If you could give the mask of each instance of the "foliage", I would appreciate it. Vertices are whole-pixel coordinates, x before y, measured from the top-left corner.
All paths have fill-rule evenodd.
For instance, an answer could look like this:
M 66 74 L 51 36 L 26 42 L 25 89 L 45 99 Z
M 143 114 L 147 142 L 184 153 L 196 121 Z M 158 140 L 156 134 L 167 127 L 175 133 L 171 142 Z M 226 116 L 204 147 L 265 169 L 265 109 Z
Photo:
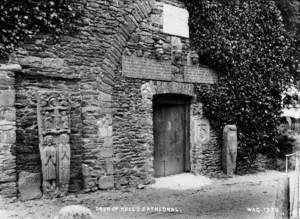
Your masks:
M 285 159 L 285 155 L 294 153 L 293 152 L 293 150 L 296 145 L 296 143 L 295 134 L 285 126 L 283 125 L 281 125 L 278 130 L 279 130 L 280 134 L 278 140 L 278 148 L 279 150 L 278 157 L 282 159 Z
M 282 93 L 282 99 L 283 107 L 286 108 L 292 107 L 297 105 L 300 99 L 300 91 L 294 86 L 292 86 L 287 89 L 287 90 Z
M 27 36 L 31 36 L 37 33 L 42 32 L 51 33 L 56 36 L 69 30 L 72 29 L 72 21 L 77 15 L 71 6 L 69 0 L 53 0 L 49 1 L 37 0 L 23 0 L 19 1 L 7 0 L 0 0 L 0 57 L 7 55 L 21 41 Z
M 238 152 L 238 162 L 244 166 L 250 167 L 258 153 L 263 153 L 276 156 L 278 149 L 277 145 L 279 133 L 277 129 L 281 111 L 282 92 L 288 87 L 293 80 L 291 72 L 295 71 L 293 41 L 289 37 L 284 28 L 280 12 L 272 0 L 241 0 L 237 1 L 217 0 L 186 0 L 186 4 L 190 13 L 190 35 L 192 46 L 199 52 L 200 63 L 210 66 L 219 72 L 219 83 L 210 89 L 199 88 L 199 94 L 204 105 L 204 112 L 209 119 L 214 121 L 222 128 L 227 124 L 236 124 L 238 128 L 239 145 Z

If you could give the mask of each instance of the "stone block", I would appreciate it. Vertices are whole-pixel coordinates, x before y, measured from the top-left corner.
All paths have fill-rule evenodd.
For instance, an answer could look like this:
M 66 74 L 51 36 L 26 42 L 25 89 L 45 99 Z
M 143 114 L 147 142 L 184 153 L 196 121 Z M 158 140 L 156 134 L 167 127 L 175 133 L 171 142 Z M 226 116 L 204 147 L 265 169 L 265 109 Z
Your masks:
M 0 173 L 0 183 L 4 183 L 15 182 L 16 178 L 15 173 L 14 175 L 14 171 L 10 173 L 11 172 L 6 171 L 2 171 L 4 172 Z
M 12 198 L 16 196 L 17 190 L 16 182 L 9 182 L 11 183 L 6 183 L 0 184 L 0 195 L 3 197 L 8 198 Z
M 91 210 L 83 206 L 79 205 L 69 205 L 71 206 L 66 206 L 62 208 L 59 212 L 58 216 L 57 216 L 53 219 L 93 219 L 94 217 Z
M 0 90 L 0 107 L 10 107 L 14 106 L 15 100 L 15 91 L 13 90 Z
M 7 126 L 0 126 L 0 143 L 3 144 L 14 144 L 16 141 L 16 134 L 14 128 L 13 130 L 11 126 L 5 127 Z M 8 129 L 6 128 L 10 128 L 10 130 L 2 130 L 4 129 Z
M 64 60 L 59 58 L 46 58 L 42 59 L 42 67 L 47 68 L 60 69 L 64 67 Z
M 100 178 L 98 182 L 98 185 L 99 189 L 103 190 L 110 189 L 114 188 L 114 177 L 112 176 L 104 176 L 100 177 Z
M 27 56 L 25 57 L 21 59 L 20 59 L 19 63 L 20 61 L 21 66 L 28 67 L 37 67 L 37 68 L 41 67 L 42 61 L 42 59 L 38 57 L 31 56 Z
M 233 175 L 236 169 L 237 148 L 238 143 L 237 140 L 237 129 L 235 125 L 226 125 L 223 131 L 223 139 L 222 158 L 222 167 L 225 174 L 229 175 Z
M 108 174 L 113 174 L 114 173 L 113 158 L 106 158 L 105 161 L 105 166 L 107 175 Z
M 14 107 L 7 107 L 3 108 L 0 108 L 0 120 L 13 121 L 17 120 L 16 119 L 16 111 Z
M 22 171 L 19 175 L 18 185 L 19 191 L 19 196 L 20 200 L 25 201 L 27 200 L 38 199 L 42 197 L 41 186 L 41 178 L 40 173 L 33 173 Z
M 10 72 L 2 71 L 0 71 L 0 85 L 5 85 L 3 86 L 8 87 L 10 85 L 14 85 L 15 81 L 14 83 L 14 77 L 13 79 L 10 75 L 9 76 Z
M 21 71 L 22 69 L 20 65 L 18 64 L 0 64 L 0 71 Z
M 106 115 L 106 116 L 102 118 L 98 121 L 97 120 L 98 130 L 98 134 L 100 138 L 104 138 L 107 137 L 112 136 L 112 116 L 109 114 Z
M 112 137 L 106 137 L 105 136 L 104 141 L 103 147 L 110 148 L 111 148 L 113 144 L 113 140 Z
M 107 148 L 102 148 L 100 153 L 101 155 L 101 157 L 105 158 L 109 158 L 113 156 L 113 148 L 111 147 Z

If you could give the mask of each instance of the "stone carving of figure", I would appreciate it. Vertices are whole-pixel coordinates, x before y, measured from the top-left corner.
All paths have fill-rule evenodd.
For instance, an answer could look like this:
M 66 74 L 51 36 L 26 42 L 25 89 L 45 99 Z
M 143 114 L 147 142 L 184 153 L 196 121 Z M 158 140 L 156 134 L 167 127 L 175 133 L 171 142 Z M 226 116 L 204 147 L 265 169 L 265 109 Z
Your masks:
M 54 111 L 54 128 L 57 130 L 61 128 L 60 126 L 61 122 L 61 117 L 58 109 L 56 108 Z
M 56 149 L 54 145 L 53 137 L 51 136 L 46 136 L 44 142 L 45 147 L 44 148 L 43 153 L 44 157 L 43 155 L 44 162 L 43 160 L 44 168 L 43 179 L 47 181 L 56 179 L 56 172 L 57 158 Z
M 59 184 L 61 192 L 66 193 L 68 192 L 68 187 L 70 176 L 70 157 L 71 157 L 69 141 L 69 136 L 66 134 L 62 134 L 59 139 L 58 152 L 58 174 Z
M 61 118 L 58 108 L 57 108 L 59 104 L 57 99 L 55 97 L 51 97 L 53 98 L 50 98 L 49 102 L 51 107 L 54 109 L 54 113 L 53 115 L 54 119 L 53 126 L 54 129 L 58 130 L 61 127 L 59 127 L 61 122 Z
M 44 117 L 44 131 L 46 131 L 46 132 L 52 129 L 53 126 L 52 121 L 52 115 L 51 117 L 50 112 L 45 112 Z
M 196 140 L 197 138 L 196 142 L 203 144 L 208 143 L 208 142 L 210 138 L 210 126 L 208 121 L 206 120 L 202 120 L 202 119 L 197 123 L 196 127 L 197 126 L 196 130 L 197 134 L 196 135 Z
M 198 52 L 192 51 L 190 56 L 191 60 L 191 62 L 193 65 L 197 65 L 199 61 L 199 57 L 197 53 Z
M 56 108 L 58 105 L 58 101 L 55 97 L 51 97 L 49 100 L 50 106 L 54 108 Z
M 61 124 L 61 128 L 65 129 L 69 129 L 69 118 L 66 111 L 62 111 Z

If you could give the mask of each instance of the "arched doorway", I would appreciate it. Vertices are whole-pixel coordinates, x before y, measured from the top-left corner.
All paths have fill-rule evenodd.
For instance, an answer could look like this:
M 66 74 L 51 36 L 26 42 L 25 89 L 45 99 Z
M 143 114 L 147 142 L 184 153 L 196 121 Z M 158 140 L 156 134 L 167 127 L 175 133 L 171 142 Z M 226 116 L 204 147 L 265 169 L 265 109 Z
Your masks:
M 191 98 L 185 95 L 163 94 L 153 96 L 153 118 L 154 148 L 154 176 L 159 177 L 171 175 L 180 173 L 190 171 L 190 143 L 189 139 L 190 125 L 190 104 Z

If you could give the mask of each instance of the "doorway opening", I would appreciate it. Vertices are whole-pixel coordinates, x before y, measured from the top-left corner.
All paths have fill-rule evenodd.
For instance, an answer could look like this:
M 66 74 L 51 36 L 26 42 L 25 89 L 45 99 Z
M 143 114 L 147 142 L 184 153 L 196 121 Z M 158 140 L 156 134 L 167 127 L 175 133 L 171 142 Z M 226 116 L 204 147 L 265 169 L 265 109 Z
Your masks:
M 191 97 L 184 95 L 163 94 L 153 96 L 153 122 L 154 144 L 154 177 L 162 177 L 190 171 L 190 143 L 189 139 L 190 133 L 190 105 Z

